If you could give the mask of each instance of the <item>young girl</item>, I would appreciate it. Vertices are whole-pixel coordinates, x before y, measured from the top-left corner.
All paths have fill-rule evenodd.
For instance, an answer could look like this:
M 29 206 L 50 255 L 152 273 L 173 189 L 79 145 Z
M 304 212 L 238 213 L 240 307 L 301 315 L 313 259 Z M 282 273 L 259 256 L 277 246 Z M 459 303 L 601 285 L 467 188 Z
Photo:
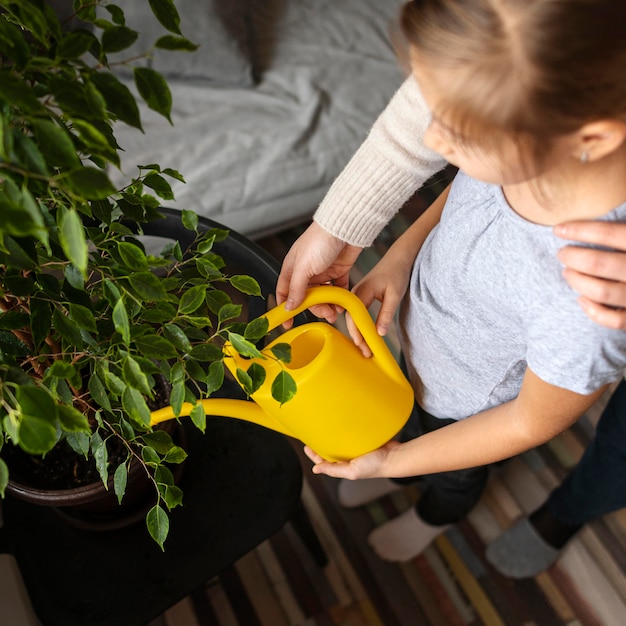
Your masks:
M 412 71 L 432 116 L 424 142 L 461 170 L 451 187 L 390 249 L 377 267 L 354 288 L 368 307 L 376 299 L 382 303 L 377 322 L 381 329 L 388 325 L 403 296 L 400 317 L 402 348 L 417 400 L 417 408 L 400 440 L 347 463 L 328 463 L 309 449 L 315 472 L 348 479 L 379 478 L 349 492 L 350 483 L 343 483 L 343 500 L 356 504 L 387 491 L 393 484 L 385 478 L 422 477 L 424 488 L 416 508 L 375 530 L 369 540 L 381 557 L 404 561 L 417 555 L 450 524 L 462 519 L 476 503 L 488 478 L 486 464 L 513 456 L 543 443 L 572 424 L 612 383 L 622 377 L 626 366 L 626 332 L 598 326 L 585 315 L 564 279 L 556 252 L 567 243 L 553 235 L 553 225 L 576 218 L 626 222 L 626 85 L 622 77 L 626 61 L 626 3 L 619 0 L 415 0 L 404 5 L 400 21 L 408 44 Z

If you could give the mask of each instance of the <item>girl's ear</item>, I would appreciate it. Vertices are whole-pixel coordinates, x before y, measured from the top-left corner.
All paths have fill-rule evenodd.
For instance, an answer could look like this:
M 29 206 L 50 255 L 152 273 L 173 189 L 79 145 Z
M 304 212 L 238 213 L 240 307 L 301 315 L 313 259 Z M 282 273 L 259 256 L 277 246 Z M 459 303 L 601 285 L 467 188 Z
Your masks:
M 578 132 L 574 156 L 578 159 L 583 159 L 587 161 L 599 160 L 615 151 L 623 145 L 626 141 L 626 123 L 618 120 L 599 120 L 584 125 Z

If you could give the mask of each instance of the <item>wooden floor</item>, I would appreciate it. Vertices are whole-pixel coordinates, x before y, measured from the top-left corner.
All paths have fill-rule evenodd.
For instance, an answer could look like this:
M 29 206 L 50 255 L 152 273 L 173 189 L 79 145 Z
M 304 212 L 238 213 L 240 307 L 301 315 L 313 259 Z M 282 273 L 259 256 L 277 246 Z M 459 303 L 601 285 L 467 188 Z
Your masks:
M 303 500 L 330 560 L 324 568 L 317 565 L 289 525 L 154 622 L 150 626 L 397 626 L 501 625 L 594 625 L 621 626 L 626 623 L 626 509 L 587 525 L 568 546 L 554 567 L 534 578 L 518 581 L 506 579 L 493 570 L 484 558 L 484 546 L 520 517 L 536 508 L 576 463 L 589 440 L 601 407 L 596 407 L 588 416 L 546 445 L 506 462 L 494 471 L 485 494 L 467 520 L 451 528 L 420 556 L 405 564 L 390 564 L 377 559 L 365 541 L 370 530 L 410 507 L 419 495 L 419 487 L 411 487 L 360 509 L 346 510 L 337 505 L 335 480 L 311 474 L 309 462 L 302 455 L 299 445 L 294 443 L 305 469 Z M 371 266 L 397 234 L 405 228 L 420 203 L 397 217 L 382 235 L 378 244 L 363 254 L 355 271 L 355 279 Z M 300 231 L 296 229 L 261 241 L 279 260 Z M 389 345 L 397 351 L 397 343 L 392 335 Z

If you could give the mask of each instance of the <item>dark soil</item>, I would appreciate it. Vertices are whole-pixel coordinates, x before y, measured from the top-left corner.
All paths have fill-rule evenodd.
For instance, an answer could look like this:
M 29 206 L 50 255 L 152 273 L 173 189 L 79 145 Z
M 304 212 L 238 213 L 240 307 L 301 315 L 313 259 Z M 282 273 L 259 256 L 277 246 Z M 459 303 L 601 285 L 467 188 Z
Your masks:
M 96 468 L 94 458 L 90 455 L 86 458 L 73 450 L 66 441 L 62 440 L 44 457 L 30 455 L 19 448 L 7 443 L 2 450 L 1 455 L 9 467 L 9 472 L 11 479 L 20 484 L 26 484 L 39 489 L 46 489 L 57 490 L 74 488 L 99 481 L 100 477 Z M 127 457 L 122 444 L 118 442 L 117 446 L 109 445 L 109 466 L 114 468 Z

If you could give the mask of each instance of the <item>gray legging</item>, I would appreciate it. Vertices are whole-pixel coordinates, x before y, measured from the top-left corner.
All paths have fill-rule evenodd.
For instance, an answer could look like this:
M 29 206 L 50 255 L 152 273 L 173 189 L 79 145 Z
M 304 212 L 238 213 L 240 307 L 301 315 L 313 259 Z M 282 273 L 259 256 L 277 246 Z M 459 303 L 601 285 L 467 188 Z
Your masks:
M 479 500 L 487 482 L 489 469 L 487 465 L 473 468 L 432 474 L 409 478 L 393 479 L 399 483 L 404 484 L 419 480 L 422 487 L 421 496 L 416 506 L 417 515 L 427 523 L 433 525 L 444 525 L 458 522 L 466 516 Z M 398 437 L 402 443 L 455 422 L 455 420 L 437 418 L 429 414 L 415 404 L 413 412 Z

